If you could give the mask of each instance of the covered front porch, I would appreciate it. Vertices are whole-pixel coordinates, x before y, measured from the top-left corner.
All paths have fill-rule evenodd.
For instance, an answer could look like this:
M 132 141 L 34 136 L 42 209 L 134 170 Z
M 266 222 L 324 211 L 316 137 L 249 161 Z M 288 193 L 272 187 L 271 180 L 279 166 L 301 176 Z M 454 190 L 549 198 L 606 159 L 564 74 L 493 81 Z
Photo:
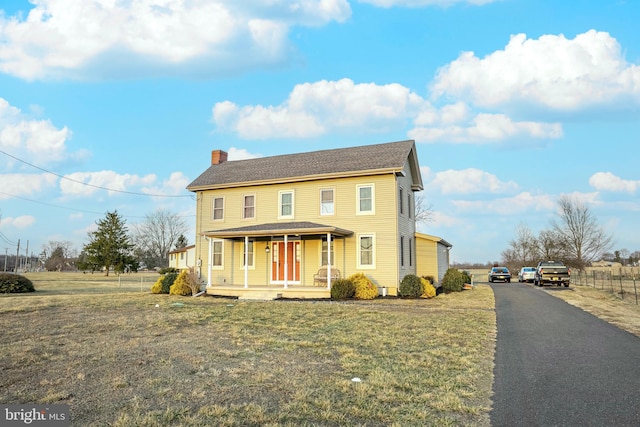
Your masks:
M 337 276 L 331 276 L 337 271 L 345 272 L 346 238 L 354 232 L 332 226 L 308 222 L 287 222 L 262 224 L 236 228 L 207 231 L 203 233 L 208 242 L 207 266 L 205 273 L 207 294 L 212 295 L 256 299 L 295 298 L 330 298 L 331 281 Z

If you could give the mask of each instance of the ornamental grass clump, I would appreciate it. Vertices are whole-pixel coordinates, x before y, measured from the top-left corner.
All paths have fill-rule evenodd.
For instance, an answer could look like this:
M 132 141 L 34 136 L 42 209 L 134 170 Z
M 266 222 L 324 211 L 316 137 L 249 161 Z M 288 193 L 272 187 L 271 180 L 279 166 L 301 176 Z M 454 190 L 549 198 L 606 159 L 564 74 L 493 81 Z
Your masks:
M 356 299 L 369 300 L 377 298 L 379 294 L 377 286 L 374 285 L 373 282 L 362 273 L 356 273 L 351 276 L 348 279 L 354 283 L 355 288 L 355 292 L 354 296 Z
M 19 293 L 34 292 L 35 290 L 32 282 L 27 278 L 23 276 L 15 274 L 9 273 L 0 273 L 0 293 Z
M 353 298 L 355 294 L 355 285 L 351 280 L 347 279 L 337 279 L 331 282 L 331 298 L 335 300 L 341 300 Z
M 402 280 L 399 287 L 399 296 L 407 298 L 416 298 L 422 296 L 422 285 L 421 281 L 419 277 L 413 274 L 407 274 Z
M 464 285 L 467 281 L 468 275 L 454 268 L 449 268 L 445 274 L 442 280 L 442 286 L 445 293 L 458 292 L 462 291 Z
M 173 283 L 170 287 L 169 294 L 174 295 L 179 295 L 183 296 L 192 295 L 192 286 L 190 282 L 191 278 L 188 271 L 184 270 L 177 277 Z
M 436 296 L 436 290 L 431 281 L 426 277 L 421 277 L 420 279 L 422 286 L 422 291 L 421 298 L 432 298 Z

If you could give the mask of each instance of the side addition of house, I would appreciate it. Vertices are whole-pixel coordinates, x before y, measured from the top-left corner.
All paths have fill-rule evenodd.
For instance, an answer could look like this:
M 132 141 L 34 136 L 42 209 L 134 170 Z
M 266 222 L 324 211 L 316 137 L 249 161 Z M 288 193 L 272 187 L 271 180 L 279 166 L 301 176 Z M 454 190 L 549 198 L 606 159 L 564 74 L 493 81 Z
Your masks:
M 332 279 L 347 277 L 355 273 L 363 273 L 389 295 L 397 295 L 399 283 L 406 274 L 416 274 L 416 234 L 414 192 L 424 189 L 414 140 L 396 142 L 234 161 L 228 161 L 225 151 L 213 150 L 211 166 L 187 187 L 197 198 L 195 258 L 197 273 L 209 294 L 240 296 L 245 289 L 279 289 L 283 297 L 310 298 L 329 298 Z

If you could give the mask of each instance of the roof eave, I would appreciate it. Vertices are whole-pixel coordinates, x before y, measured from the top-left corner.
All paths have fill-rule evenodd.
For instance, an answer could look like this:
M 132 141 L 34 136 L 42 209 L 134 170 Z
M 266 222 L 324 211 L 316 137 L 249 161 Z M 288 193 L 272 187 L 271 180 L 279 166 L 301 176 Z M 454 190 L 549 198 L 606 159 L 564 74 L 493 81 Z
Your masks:
M 279 184 L 298 182 L 322 180 L 338 178 L 345 178 L 363 176 L 381 175 L 393 173 L 394 174 L 400 173 L 403 169 L 393 168 L 386 168 L 384 169 L 375 169 L 359 171 L 353 171 L 340 173 L 320 174 L 300 176 L 286 178 L 240 182 L 226 183 L 210 185 L 188 186 L 187 190 L 192 192 L 232 188 Z M 421 184 L 419 189 L 422 189 Z

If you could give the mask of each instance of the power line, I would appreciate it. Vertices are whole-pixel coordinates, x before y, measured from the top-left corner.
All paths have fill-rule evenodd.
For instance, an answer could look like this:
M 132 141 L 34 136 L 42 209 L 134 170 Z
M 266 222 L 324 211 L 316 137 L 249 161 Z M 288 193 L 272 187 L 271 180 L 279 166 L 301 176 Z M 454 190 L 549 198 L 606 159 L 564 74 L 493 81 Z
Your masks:
M 18 161 L 32 167 L 62 179 L 70 181 L 79 184 L 98 189 L 119 193 L 143 196 L 152 197 L 180 198 L 192 197 L 192 195 L 172 195 L 152 194 L 112 189 L 91 184 L 70 178 L 64 176 L 32 164 L 14 156 L 4 151 L 0 150 L 0 154 L 1 153 Z
M 74 211 L 91 214 L 95 214 L 102 215 L 106 213 L 104 212 L 90 211 L 52 204 L 35 200 L 30 199 L 0 191 L 0 194 L 30 202 L 52 207 Z M 123 215 L 124 217 L 129 218 L 145 218 L 145 216 Z M 194 214 L 189 216 L 195 216 Z M 15 242 L 13 245 L 16 246 Z

